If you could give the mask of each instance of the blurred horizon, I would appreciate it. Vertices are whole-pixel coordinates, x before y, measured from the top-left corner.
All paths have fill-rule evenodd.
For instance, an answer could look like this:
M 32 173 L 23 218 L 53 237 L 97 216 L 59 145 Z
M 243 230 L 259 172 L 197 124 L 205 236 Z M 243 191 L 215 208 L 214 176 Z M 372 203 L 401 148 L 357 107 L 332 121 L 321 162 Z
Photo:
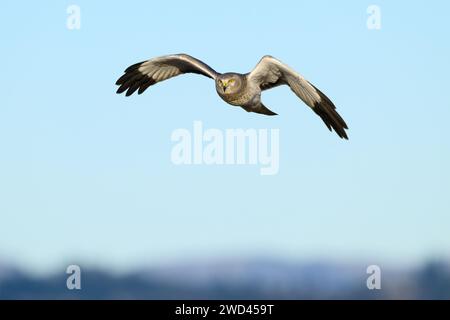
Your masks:
M 269 299 L 273 300 L 286 299 L 430 299 L 446 300 L 450 298 L 450 260 L 430 260 L 418 266 L 406 268 L 395 268 L 383 266 L 381 270 L 381 290 L 368 290 L 366 282 L 369 275 L 366 271 L 367 266 L 353 262 L 339 263 L 328 261 L 292 262 L 275 259 L 246 259 L 186 262 L 176 265 L 164 265 L 149 267 L 143 267 L 117 273 L 106 268 L 81 265 L 81 290 L 69 290 L 65 287 L 68 276 L 63 270 L 39 275 L 27 273 L 13 267 L 6 267 L 0 262 L 0 299 L 189 299 L 225 299 Z
M 0 275 L 2 270 L 13 269 L 29 275 L 33 277 L 44 277 L 52 274 L 63 273 L 69 265 L 77 265 L 83 268 L 90 269 L 98 269 L 112 274 L 121 275 L 138 270 L 147 269 L 161 269 L 168 268 L 168 269 L 192 266 L 216 266 L 229 263 L 235 264 L 258 261 L 261 261 L 284 264 L 324 264 L 337 265 L 360 266 L 363 273 L 365 267 L 372 265 L 376 265 L 390 270 L 409 271 L 420 268 L 430 263 L 437 263 L 450 264 L 450 255 L 430 255 L 429 257 L 415 261 L 402 261 L 398 259 L 391 259 L 383 258 L 374 260 L 368 257 L 351 255 L 346 256 L 320 255 L 310 255 L 306 257 L 284 256 L 279 254 L 266 252 L 261 254 L 255 253 L 241 254 L 209 255 L 200 253 L 194 254 L 180 254 L 175 257 L 162 258 L 154 260 L 142 257 L 141 262 L 132 264 L 126 267 L 103 260 L 95 259 L 80 259 L 76 257 L 68 258 L 53 265 L 49 268 L 36 268 L 32 265 L 27 265 L 1 255 L 0 252 Z

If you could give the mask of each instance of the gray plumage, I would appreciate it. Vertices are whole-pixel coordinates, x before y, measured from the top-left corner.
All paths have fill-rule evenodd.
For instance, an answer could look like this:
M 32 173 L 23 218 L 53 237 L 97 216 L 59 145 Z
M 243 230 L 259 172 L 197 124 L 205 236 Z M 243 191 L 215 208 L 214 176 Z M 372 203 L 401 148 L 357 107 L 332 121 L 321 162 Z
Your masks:
M 137 91 L 140 95 L 149 87 L 154 84 L 185 73 L 196 73 L 214 79 L 218 95 L 228 104 L 241 107 L 248 112 L 258 113 L 271 116 L 276 114 L 261 103 L 261 92 L 282 85 L 288 85 L 294 93 L 312 109 L 324 122 L 330 131 L 334 130 L 341 138 L 348 139 L 345 129 L 348 129 L 347 125 L 340 115 L 336 112 L 334 104 L 318 89 L 291 68 L 271 56 L 264 56 L 252 71 L 246 74 L 232 73 L 220 74 L 198 59 L 185 54 L 178 54 L 159 57 L 135 64 L 126 69 L 124 74 L 115 83 L 119 86 L 117 93 L 122 93 L 126 91 L 126 97 Z

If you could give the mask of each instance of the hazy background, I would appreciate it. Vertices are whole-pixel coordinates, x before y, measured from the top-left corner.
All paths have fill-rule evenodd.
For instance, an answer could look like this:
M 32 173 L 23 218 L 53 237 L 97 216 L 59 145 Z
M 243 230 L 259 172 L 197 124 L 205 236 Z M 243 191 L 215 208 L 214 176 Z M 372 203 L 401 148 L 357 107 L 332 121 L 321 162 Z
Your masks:
M 204 274 L 231 284 L 233 266 L 245 269 L 244 276 L 277 279 L 272 272 L 283 275 L 288 283 L 295 277 L 310 277 L 300 266 L 307 264 L 319 278 L 315 287 L 326 284 L 320 280 L 326 272 L 333 279 L 343 276 L 339 289 L 352 281 L 365 290 L 366 267 L 371 263 L 404 275 L 421 289 L 420 272 L 450 257 L 450 177 L 449 100 L 447 94 L 450 50 L 448 17 L 450 2 L 369 1 L 276 1 L 247 2 L 230 0 L 225 2 L 190 1 L 113 3 L 105 1 L 4 1 L 0 15 L 1 48 L 0 149 L 0 286 L 2 297 L 20 297 L 32 287 L 37 289 L 35 296 L 43 296 L 52 277 L 64 277 L 68 263 L 119 275 L 155 271 L 154 278 L 160 280 L 167 265 L 197 283 Z M 264 118 L 224 104 L 216 94 L 212 80 L 195 75 L 182 76 L 148 89 L 142 96 L 116 96 L 114 83 L 128 65 L 159 55 L 182 52 L 201 58 L 218 71 L 249 72 L 264 54 L 271 54 L 292 66 L 329 96 L 349 125 L 349 142 L 339 140 L 287 87 L 264 93 L 264 104 L 281 115 Z M 280 128 L 280 172 L 274 176 L 260 176 L 257 166 L 175 166 L 170 162 L 171 132 L 178 128 L 192 129 L 193 120 L 202 120 L 205 128 Z M 81 7 L 81 30 L 68 30 L 66 8 L 73 3 Z M 372 3 L 381 7 L 381 30 L 367 30 L 367 9 Z M 20 274 L 22 278 L 15 291 L 1 282 Z M 240 288 L 228 288 L 231 297 L 252 297 Z M 395 297 L 404 297 L 412 291 L 399 284 Z M 254 271 L 265 265 L 275 265 L 269 274 Z M 135 297 L 140 284 L 137 280 L 126 297 Z M 118 288 L 104 291 L 123 297 Z M 446 274 L 437 282 L 450 284 Z M 321 273 L 317 261 L 328 270 Z M 287 297 L 304 297 L 287 292 Z M 345 297 L 341 290 L 334 297 Z

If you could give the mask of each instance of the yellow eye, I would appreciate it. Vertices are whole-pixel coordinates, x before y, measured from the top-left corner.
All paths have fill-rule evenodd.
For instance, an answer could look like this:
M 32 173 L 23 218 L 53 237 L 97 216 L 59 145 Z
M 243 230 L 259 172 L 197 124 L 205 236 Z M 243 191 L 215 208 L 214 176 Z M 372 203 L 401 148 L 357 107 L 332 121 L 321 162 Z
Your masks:
M 229 82 L 230 84 L 234 84 L 235 83 L 235 79 L 230 79 Z

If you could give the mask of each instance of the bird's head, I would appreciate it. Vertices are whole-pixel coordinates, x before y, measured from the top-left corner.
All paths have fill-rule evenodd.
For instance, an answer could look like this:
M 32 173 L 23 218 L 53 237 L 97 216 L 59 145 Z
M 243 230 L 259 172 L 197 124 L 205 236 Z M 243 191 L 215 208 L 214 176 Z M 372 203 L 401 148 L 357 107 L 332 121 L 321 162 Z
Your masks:
M 240 76 L 237 74 L 231 73 L 227 73 L 219 76 L 216 80 L 216 89 L 219 93 L 224 94 L 228 94 L 237 92 L 240 88 L 242 84 L 242 80 Z

